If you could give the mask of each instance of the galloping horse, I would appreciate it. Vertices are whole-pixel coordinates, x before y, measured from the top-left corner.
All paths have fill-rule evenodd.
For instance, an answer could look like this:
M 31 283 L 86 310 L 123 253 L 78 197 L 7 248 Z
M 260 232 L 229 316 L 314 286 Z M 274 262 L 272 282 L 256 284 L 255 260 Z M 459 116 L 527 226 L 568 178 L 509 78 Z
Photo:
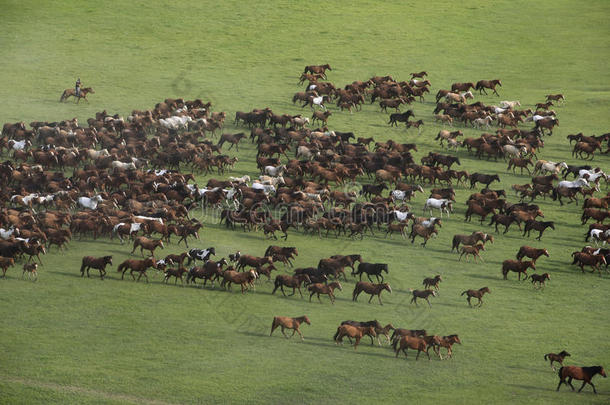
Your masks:
M 563 368 L 563 361 L 565 357 L 567 357 L 572 356 L 566 351 L 564 350 L 557 354 L 555 353 L 548 353 L 544 355 L 544 360 L 549 360 L 553 371 L 555 371 L 555 367 L 553 366 L 553 362 L 558 362 Z
M 61 102 L 66 100 L 68 97 L 72 96 L 76 98 L 77 99 L 77 103 L 79 103 L 81 98 L 86 99 L 84 100 L 88 102 L 87 95 L 88 93 L 95 94 L 95 92 L 91 87 L 81 88 L 79 95 L 77 96 L 74 88 L 65 89 L 61 96 L 59 101 Z
M 82 258 L 82 265 L 80 270 L 82 278 L 86 270 L 87 274 L 87 277 L 89 277 L 89 269 L 92 268 L 96 269 L 100 271 L 100 278 L 103 280 L 106 273 L 105 268 L 108 264 L 112 265 L 112 256 L 106 256 L 97 258 L 90 256 L 86 256 Z

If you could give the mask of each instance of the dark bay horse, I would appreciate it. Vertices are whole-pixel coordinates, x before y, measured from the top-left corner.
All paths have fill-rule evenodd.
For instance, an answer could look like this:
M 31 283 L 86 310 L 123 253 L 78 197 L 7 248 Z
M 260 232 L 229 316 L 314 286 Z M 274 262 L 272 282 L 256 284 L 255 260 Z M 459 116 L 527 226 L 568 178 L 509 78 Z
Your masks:
M 595 386 L 591 381 L 596 374 L 599 374 L 605 378 L 606 377 L 606 373 L 602 366 L 583 367 L 573 366 L 565 366 L 560 368 L 558 373 L 560 380 L 556 390 L 558 391 L 561 385 L 564 383 L 570 386 L 574 392 L 575 389 L 571 382 L 574 379 L 584 381 L 578 392 L 582 390 L 587 383 L 591 385 L 595 394 L 597 394 Z M 567 377 L 567 382 L 565 381 Z
M 81 274 L 81 277 L 83 277 L 86 270 L 87 276 L 89 278 L 89 269 L 92 268 L 99 270 L 101 279 L 103 280 L 106 273 L 105 268 L 108 264 L 112 265 L 112 256 L 106 256 L 97 258 L 90 256 L 85 256 L 82 260 L 82 265 L 80 270 Z
M 488 287 L 484 287 L 478 290 L 467 290 L 461 293 L 462 297 L 465 293 L 467 295 L 467 299 L 469 306 L 473 306 L 471 304 L 471 298 L 477 298 L 479 301 L 479 307 L 482 306 L 483 301 L 482 300 L 483 295 L 486 293 L 491 293 L 489 288 Z
M 61 102 L 66 100 L 68 97 L 72 96 L 76 98 L 78 103 L 82 97 L 84 100 L 88 102 L 87 95 L 88 93 L 95 94 L 95 92 L 91 87 L 81 88 L 79 96 L 77 98 L 75 90 L 76 89 L 72 88 L 66 89 L 62 94 L 59 101 Z

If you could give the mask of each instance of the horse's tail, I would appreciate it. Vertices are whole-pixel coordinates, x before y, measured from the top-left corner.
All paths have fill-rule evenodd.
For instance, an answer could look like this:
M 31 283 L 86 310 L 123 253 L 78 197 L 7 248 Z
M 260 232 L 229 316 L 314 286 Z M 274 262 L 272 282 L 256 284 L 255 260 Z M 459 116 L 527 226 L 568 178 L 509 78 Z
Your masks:
M 459 295 L 462 296 L 468 292 L 468 290 L 467 290 L 463 292 Z
M 122 270 L 127 268 L 127 263 L 124 262 L 120 264 L 117 268 L 117 272 L 121 272 Z
M 59 102 L 65 101 L 64 100 L 67 92 L 64 89 L 64 91 L 60 97 Z
M 546 354 L 545 353 L 544 358 L 546 362 L 548 360 L 548 356 L 550 355 Z
M 338 327 L 336 332 L 333 337 L 333 340 L 336 341 L 338 336 L 340 332 L 340 327 Z

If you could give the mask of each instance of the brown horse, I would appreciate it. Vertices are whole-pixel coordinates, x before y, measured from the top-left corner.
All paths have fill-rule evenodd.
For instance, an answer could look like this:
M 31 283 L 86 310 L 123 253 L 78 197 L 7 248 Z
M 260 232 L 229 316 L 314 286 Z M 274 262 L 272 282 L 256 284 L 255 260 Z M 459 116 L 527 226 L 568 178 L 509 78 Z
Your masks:
M 543 288 L 541 287 L 545 286 L 545 282 L 546 280 L 550 280 L 550 276 L 549 273 L 544 273 L 540 275 L 536 274 L 532 274 L 530 277 L 531 281 L 535 289 L 535 284 L 537 281 L 538 285 L 538 288 Z
M 517 260 L 521 260 L 524 256 L 525 257 L 531 258 L 534 264 L 539 257 L 543 255 L 549 258 L 549 254 L 547 249 L 539 249 L 524 245 L 519 250 L 516 256 Z
M 326 79 L 326 70 L 332 70 L 331 66 L 329 64 L 325 64 L 323 65 L 310 65 L 306 66 L 303 73 L 318 74 L 324 79 Z
M 356 283 L 353 293 L 352 298 L 353 296 L 353 301 L 357 301 L 358 295 L 363 291 L 371 295 L 371 296 L 368 302 L 370 303 L 372 299 L 375 295 L 379 297 L 378 298 L 380 305 L 383 305 L 381 300 L 380 295 L 383 290 L 387 290 L 390 294 L 392 292 L 391 288 L 388 283 L 375 284 L 361 281 Z
M 606 377 L 606 373 L 602 366 L 585 367 L 571 366 L 564 366 L 566 367 L 561 367 L 558 373 L 560 380 L 556 390 L 559 391 L 560 386 L 564 383 L 570 386 L 574 392 L 575 388 L 572 384 L 572 379 L 583 380 L 583 384 L 578 391 L 579 393 L 587 383 L 592 386 L 595 394 L 597 394 L 595 386 L 591 381 L 596 374 L 599 374 L 605 378 Z M 566 378 L 569 380 L 566 382 Z
M 489 241 L 493 244 L 494 240 L 493 235 L 488 234 L 481 231 L 474 231 L 471 235 L 467 235 L 459 234 L 454 235 L 452 242 L 452 247 L 451 252 L 455 249 L 459 252 L 458 248 L 460 244 L 469 245 L 474 245 L 480 241 L 484 243 Z
M 425 247 L 428 241 L 432 236 L 434 234 L 438 235 L 438 230 L 433 227 L 428 228 L 420 224 L 414 224 L 412 228 L 411 234 L 408 236 L 412 238 L 412 243 L 414 243 L 415 237 L 418 236 L 422 237 L 424 240 L 424 242 L 420 244 Z
M 439 284 L 442 280 L 442 279 L 441 275 L 436 275 L 435 277 L 429 278 L 425 278 L 423 282 L 424 287 L 428 289 L 429 287 L 433 287 L 437 290 L 439 290 Z
M 342 324 L 337 328 L 337 332 L 334 336 L 335 342 L 337 344 L 342 344 L 343 336 L 348 336 L 350 339 L 355 338 L 354 349 L 355 351 L 362 337 L 366 335 L 370 336 L 372 339 L 377 336 L 375 329 L 375 327 L 371 326 L 363 327 L 365 326 L 354 326 L 347 324 Z
M 272 335 L 275 329 L 280 325 L 282 333 L 286 338 L 290 338 L 285 333 L 285 329 L 291 329 L 294 331 L 290 337 L 294 336 L 294 333 L 297 332 L 303 341 L 304 338 L 298 327 L 304 322 L 309 325 L 311 324 L 309 318 L 305 315 L 296 318 L 284 317 L 274 317 L 272 324 L 270 336 Z
M 526 272 L 528 268 L 536 269 L 535 264 L 531 261 L 518 261 L 509 259 L 502 262 L 502 273 L 505 280 L 506 280 L 508 275 L 509 271 L 518 272 L 518 278 L 520 281 L 521 274 L 525 275 L 524 281 L 529 277 Z
M 483 295 L 486 293 L 491 293 L 489 288 L 488 287 L 484 287 L 477 290 L 467 290 L 461 293 L 461 297 L 465 294 L 467 295 L 467 299 L 469 306 L 473 306 L 471 304 L 471 298 L 477 298 L 479 301 L 479 307 L 482 306 L 483 301 L 482 300 Z
M 441 360 L 443 359 L 441 354 L 440 351 L 440 347 L 443 347 L 447 349 L 447 354 L 446 358 L 452 358 L 452 346 L 456 343 L 461 344 L 461 340 L 460 340 L 458 335 L 456 334 L 451 334 L 453 335 L 444 336 L 440 339 L 439 346 L 438 354 Z
M 291 293 L 290 296 L 295 295 L 297 288 L 302 298 L 302 293 L 300 288 L 303 282 L 307 282 L 310 283 L 311 281 L 307 274 L 298 274 L 294 276 L 286 275 L 278 275 L 275 280 L 274 285 L 274 289 L 272 292 L 273 295 L 279 287 L 285 297 L 286 295 L 283 288 L 285 286 L 293 289 L 292 295 Z
M 563 361 L 565 357 L 567 357 L 571 356 L 568 352 L 564 350 L 557 354 L 553 353 L 548 353 L 544 355 L 544 359 L 550 361 L 550 364 L 553 371 L 555 371 L 555 366 L 554 368 L 553 362 L 558 362 L 563 368 Z
M 462 256 L 466 254 L 466 261 L 468 261 L 468 256 L 471 255 L 473 256 L 475 263 L 476 263 L 478 257 L 482 262 L 483 260 L 484 259 L 480 256 L 479 251 L 481 250 L 485 250 L 485 248 L 483 244 L 476 244 L 474 245 L 465 245 L 461 247 L 461 253 L 459 259 L 460 262 L 462 257 Z
M 597 269 L 601 278 L 601 270 L 600 265 L 603 264 L 607 266 L 607 263 L 604 255 L 595 255 L 587 253 L 579 252 L 573 252 L 572 255 L 574 257 L 572 265 L 576 264 L 580 267 L 582 272 L 584 273 L 584 265 L 590 266 L 594 269 L 590 272 L 593 272 Z
M 80 93 L 78 97 L 76 95 L 75 89 L 73 88 L 66 89 L 62 94 L 59 101 L 61 102 L 66 100 L 68 97 L 72 96 L 76 98 L 77 103 L 79 103 L 81 98 L 86 99 L 84 100 L 88 102 L 87 95 L 88 93 L 95 94 L 94 90 L 90 87 L 88 87 L 80 89 Z
M 308 286 L 308 290 L 311 292 L 309 301 L 311 302 L 311 300 L 314 294 L 317 294 L 317 297 L 321 304 L 320 294 L 324 294 L 329 295 L 332 304 L 334 304 L 335 298 L 334 291 L 337 287 L 342 292 L 342 287 L 340 283 L 335 281 L 327 285 L 322 283 L 318 283 L 312 284 Z
M 552 221 L 546 221 L 526 220 L 525 225 L 523 236 L 527 235 L 529 237 L 532 230 L 539 231 L 539 236 L 535 239 L 540 240 L 543 233 L 547 228 L 555 229 L 554 222 Z
M 141 252 L 141 254 L 144 258 L 143 251 L 145 249 L 150 251 L 152 257 L 154 257 L 154 250 L 158 247 L 164 248 L 163 242 L 161 239 L 157 240 L 148 239 L 148 238 L 142 236 L 140 237 L 136 237 L 134 241 L 133 248 L 131 253 L 132 255 L 139 245 Z
M 81 273 L 81 277 L 83 277 L 86 270 L 87 276 L 89 278 L 89 269 L 92 268 L 96 269 L 100 271 L 100 278 L 103 280 L 106 273 L 105 268 L 108 264 L 112 265 L 112 256 L 97 257 L 88 256 L 82 257 L 82 263 L 80 271 Z
M 37 271 L 38 265 L 39 264 L 33 263 L 27 263 L 23 265 L 23 268 L 22 279 L 24 278 L 26 273 L 28 273 L 28 277 L 29 279 L 34 278 L 34 281 L 37 281 L 38 275 Z
M 129 270 L 131 275 L 134 280 L 139 281 L 142 276 L 146 277 L 146 282 L 149 282 L 148 278 L 146 274 L 146 270 L 150 267 L 157 269 L 155 258 L 150 257 L 143 260 L 128 259 L 121 263 L 117 268 L 117 272 L 122 272 L 122 276 L 121 279 L 125 279 L 124 278 L 125 273 Z M 140 274 L 137 280 L 135 279 L 134 272 L 138 272 Z
M 232 283 L 239 284 L 241 288 L 241 293 L 243 294 L 247 291 L 249 286 L 254 286 L 254 281 L 258 278 L 258 274 L 255 270 L 251 270 L 247 272 L 240 272 L 232 270 L 227 269 L 220 275 L 223 277 L 223 281 L 221 283 L 221 287 L 226 287 L 230 291 Z
M 170 277 L 175 277 L 175 284 L 177 284 L 177 280 L 180 279 L 182 284 L 184 283 L 183 276 L 186 272 L 187 274 L 189 270 L 182 266 L 180 266 L 180 267 L 176 269 L 172 268 L 169 268 L 164 271 L 164 282 L 167 283 Z
M 437 296 L 437 294 L 435 290 L 429 290 L 431 289 L 423 290 L 417 290 L 409 289 L 412 293 L 412 298 L 410 302 L 411 303 L 415 303 L 416 307 L 417 305 L 417 301 L 416 303 L 417 298 L 425 299 L 428 303 L 431 308 L 430 300 L 429 302 L 429 296 Z
M 498 79 L 496 79 L 492 80 L 481 80 L 476 83 L 475 90 L 478 90 L 481 95 L 483 91 L 486 95 L 488 94 L 485 89 L 490 89 L 494 91 L 492 92 L 498 96 L 500 96 L 499 95 L 496 90 L 496 86 L 498 86 L 502 87 L 501 81 Z
M 405 355 L 405 357 L 408 357 L 407 348 L 410 348 L 418 351 L 416 358 L 416 362 L 421 352 L 425 352 L 429 360 L 431 359 L 427 350 L 427 344 L 425 339 L 416 337 L 408 336 L 403 336 L 395 347 L 396 356 L 397 358 L 401 350 Z

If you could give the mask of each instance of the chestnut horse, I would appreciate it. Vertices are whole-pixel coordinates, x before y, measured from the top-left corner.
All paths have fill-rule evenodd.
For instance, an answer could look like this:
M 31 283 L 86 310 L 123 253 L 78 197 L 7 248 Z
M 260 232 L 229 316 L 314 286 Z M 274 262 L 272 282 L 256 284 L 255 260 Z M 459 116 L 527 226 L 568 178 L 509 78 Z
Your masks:
M 322 283 L 318 283 L 312 284 L 308 286 L 308 290 L 311 292 L 309 301 L 311 302 L 311 300 L 314 294 L 317 294 L 317 297 L 321 304 L 320 294 L 328 294 L 332 304 L 334 304 L 335 298 L 334 291 L 337 287 L 342 292 L 342 287 L 340 283 L 335 281 L 327 285 Z
M 280 325 L 282 333 L 286 338 L 290 338 L 285 333 L 285 328 L 294 330 L 290 337 L 294 336 L 294 333 L 297 332 L 303 341 L 305 339 L 299 329 L 300 324 L 304 322 L 309 325 L 311 324 L 309 318 L 305 315 L 296 318 L 284 317 L 274 317 L 271 330 L 270 336 L 272 335 L 275 329 Z
M 572 384 L 572 379 L 583 380 L 583 384 L 578 391 L 579 393 L 587 383 L 592 386 L 595 394 L 597 394 L 595 386 L 591 381 L 596 374 L 599 374 L 605 378 L 606 377 L 606 373 L 602 366 L 583 367 L 573 366 L 565 366 L 560 368 L 558 373 L 560 380 L 556 390 L 559 391 L 560 386 L 564 383 L 570 386 L 574 392 L 575 388 Z M 566 382 L 566 378 L 569 380 Z
M 124 278 L 125 273 L 129 270 L 131 275 L 134 280 L 139 281 L 142 276 L 146 277 L 146 282 L 149 282 L 148 278 L 146 274 L 146 270 L 150 267 L 157 269 L 157 267 L 155 259 L 151 257 L 148 258 L 143 260 L 128 259 L 121 263 L 117 268 L 117 272 L 122 272 L 122 276 L 121 279 L 125 279 Z M 134 272 L 138 272 L 140 274 L 137 280 L 135 279 Z
M 141 252 L 141 254 L 144 258 L 143 251 L 145 249 L 150 251 L 152 257 L 154 257 L 154 250 L 158 247 L 164 248 L 163 240 L 153 240 L 142 236 L 138 237 L 134 240 L 133 248 L 131 253 L 132 255 L 139 245 Z
M 536 269 L 535 264 L 531 261 L 518 261 L 508 259 L 510 260 L 505 260 L 502 264 L 502 273 L 505 281 L 510 270 L 518 273 L 518 278 L 520 281 L 521 274 L 525 275 L 524 281 L 529 277 L 526 272 L 528 268 Z
M 362 291 L 366 292 L 366 293 L 371 295 L 371 296 L 368 302 L 370 303 L 373 297 L 377 294 L 380 305 L 383 305 L 381 300 L 380 295 L 383 290 L 387 290 L 390 294 L 392 292 L 391 288 L 388 283 L 376 284 L 365 282 L 360 281 L 356 283 L 353 293 L 353 301 L 357 301 L 357 298 Z
M 92 256 L 86 256 L 82 258 L 82 265 L 80 270 L 81 274 L 81 277 L 83 277 L 86 270 L 87 276 L 89 278 L 89 269 L 92 268 L 99 270 L 101 279 L 103 280 L 106 273 L 105 268 L 108 264 L 112 265 L 112 256 L 106 256 L 97 258 Z
M 343 337 L 347 335 L 350 339 L 355 337 L 354 350 L 356 350 L 359 343 L 362 337 L 366 335 L 370 336 L 372 340 L 372 338 L 377 337 L 375 327 L 371 326 L 354 326 L 347 324 L 341 324 L 337 329 L 334 339 L 336 344 L 342 343 Z
M 84 100 L 88 102 L 87 95 L 88 93 L 95 94 L 94 90 L 90 87 L 87 87 L 85 88 L 80 89 L 80 93 L 78 97 L 76 96 L 75 89 L 73 88 L 66 89 L 62 94 L 59 101 L 61 102 L 66 100 L 68 97 L 72 96 L 76 98 L 78 103 L 82 97 Z
M 405 355 L 405 357 L 408 357 L 407 348 L 410 348 L 418 351 L 416 358 L 417 362 L 420 353 L 425 352 L 429 360 L 431 359 L 427 350 L 427 345 L 426 341 L 422 338 L 415 337 L 409 336 L 403 336 L 395 347 L 396 356 L 397 358 L 401 350 Z

